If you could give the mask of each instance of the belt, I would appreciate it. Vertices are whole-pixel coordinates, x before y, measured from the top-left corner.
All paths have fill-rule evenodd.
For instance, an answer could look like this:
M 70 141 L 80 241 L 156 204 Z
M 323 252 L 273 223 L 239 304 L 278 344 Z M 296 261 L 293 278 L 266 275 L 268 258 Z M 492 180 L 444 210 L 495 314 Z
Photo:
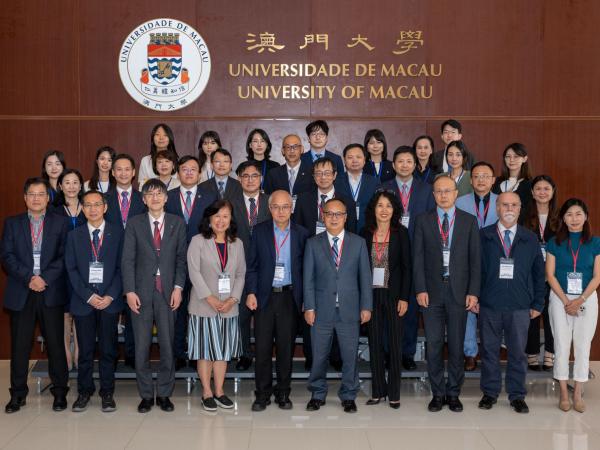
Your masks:
M 286 291 L 291 291 L 292 289 L 292 284 L 278 287 L 272 287 L 272 288 L 271 292 L 276 293 L 280 293 Z

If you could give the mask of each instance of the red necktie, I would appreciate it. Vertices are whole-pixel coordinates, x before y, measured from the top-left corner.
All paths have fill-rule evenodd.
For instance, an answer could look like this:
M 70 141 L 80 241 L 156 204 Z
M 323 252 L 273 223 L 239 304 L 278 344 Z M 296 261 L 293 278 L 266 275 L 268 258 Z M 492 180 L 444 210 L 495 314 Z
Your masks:
M 159 226 L 159 222 L 154 220 L 154 233 L 153 240 L 155 249 L 160 259 L 161 238 Z M 155 286 L 156 290 L 162 294 L 163 292 L 161 278 L 161 276 L 157 274 L 155 278 Z

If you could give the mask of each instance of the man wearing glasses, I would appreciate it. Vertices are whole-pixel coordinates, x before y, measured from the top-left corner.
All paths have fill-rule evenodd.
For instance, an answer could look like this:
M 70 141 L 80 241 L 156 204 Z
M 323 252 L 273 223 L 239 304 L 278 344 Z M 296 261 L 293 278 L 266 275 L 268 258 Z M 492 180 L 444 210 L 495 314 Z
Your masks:
M 302 161 L 307 163 L 312 164 L 322 157 L 327 157 L 333 161 L 338 172 L 343 174 L 344 170 L 344 165 L 342 159 L 339 155 L 332 152 L 326 149 L 328 139 L 329 127 L 325 120 L 317 120 L 308 124 L 306 128 L 306 132 L 310 145 L 310 150 L 302 155 Z
M 268 204 L 273 219 L 262 222 L 254 228 L 247 261 L 246 282 L 245 290 L 248 294 L 246 304 L 248 309 L 255 311 L 255 335 L 256 357 L 255 370 L 256 398 L 252 406 L 252 411 L 263 411 L 271 402 L 271 395 L 275 394 L 275 401 L 280 409 L 292 409 L 292 403 L 290 399 L 292 363 L 296 331 L 303 300 L 302 281 L 303 257 L 308 231 L 302 227 L 290 221 L 292 205 L 292 198 L 289 193 L 283 190 L 277 190 L 269 197 Z M 272 377 L 272 364 L 273 342 L 275 340 L 277 384 L 273 388 Z
M 334 334 L 337 333 L 342 361 L 342 381 L 338 393 L 344 411 L 348 413 L 356 412 L 355 398 L 359 389 L 359 383 L 357 367 L 357 356 L 360 325 L 370 320 L 373 303 L 372 294 L 372 281 L 369 257 L 365 241 L 360 237 L 344 229 L 348 210 L 344 202 L 338 199 L 331 199 L 325 203 L 323 213 L 326 231 L 311 238 L 307 242 L 305 250 L 303 276 L 305 321 L 311 328 L 313 363 L 308 382 L 308 390 L 313 394 L 305 409 L 315 411 L 325 404 L 328 390 L 327 381 L 327 364 Z
M 150 411 L 155 402 L 155 394 L 149 357 L 153 324 L 156 323 L 160 350 L 160 362 L 156 390 L 156 402 L 163 411 L 173 411 L 174 407 L 170 399 L 174 386 L 175 364 L 173 350 L 175 317 L 182 299 L 182 290 L 185 285 L 187 252 L 186 229 L 185 222 L 179 217 L 164 212 L 167 196 L 166 186 L 159 179 L 149 179 L 142 188 L 143 201 L 148 208 L 148 214 L 139 215 L 130 219 L 126 227 L 121 265 L 123 286 L 128 306 L 131 310 L 135 343 L 136 372 L 138 391 L 142 399 L 138 407 L 138 412 L 145 413 Z

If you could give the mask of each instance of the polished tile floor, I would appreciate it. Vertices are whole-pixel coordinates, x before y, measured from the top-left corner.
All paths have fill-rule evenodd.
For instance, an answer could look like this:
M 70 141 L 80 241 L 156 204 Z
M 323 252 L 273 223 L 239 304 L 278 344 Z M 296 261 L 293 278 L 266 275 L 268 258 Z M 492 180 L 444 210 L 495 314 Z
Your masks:
M 583 414 L 572 411 L 565 414 L 557 409 L 557 386 L 551 380 L 536 380 L 529 383 L 527 400 L 531 411 L 529 415 L 519 415 L 511 411 L 504 396 L 490 412 L 477 409 L 480 393 L 477 380 L 467 380 L 461 397 L 466 411 L 454 414 L 446 409 L 439 413 L 427 413 L 426 406 L 430 396 L 427 388 L 418 381 L 405 381 L 402 390 L 402 407 L 394 411 L 385 404 L 368 407 L 364 405 L 370 391 L 370 382 L 364 382 L 358 400 L 358 414 L 344 414 L 335 395 L 329 396 L 327 405 L 317 412 L 309 413 L 304 410 L 309 395 L 303 382 L 294 382 L 292 395 L 294 410 L 282 411 L 272 405 L 263 413 L 252 413 L 249 408 L 253 400 L 253 381 L 227 382 L 226 391 L 236 402 L 235 410 L 206 413 L 201 409 L 199 389 L 186 395 L 185 382 L 178 382 L 173 398 L 176 411 L 165 413 L 156 408 L 144 415 L 136 413 L 138 398 L 134 381 L 119 381 L 115 395 L 118 411 L 104 415 L 99 408 L 99 399 L 95 397 L 86 413 L 74 413 L 69 410 L 59 413 L 51 411 L 52 396 L 47 391 L 40 395 L 35 392 L 35 380 L 31 379 L 27 404 L 20 412 L 10 415 L 0 413 L 0 448 L 36 450 L 65 449 L 103 450 L 118 449 L 169 449 L 235 450 L 240 449 L 315 450 L 324 449 L 347 450 L 435 449 L 452 450 L 522 449 L 543 450 L 600 450 L 600 380 L 591 380 L 586 387 L 587 412 Z M 9 361 L 0 361 L 0 392 L 4 392 L 3 405 L 8 399 Z M 592 370 L 600 374 L 600 362 L 592 363 Z M 338 383 L 331 383 L 330 392 L 334 394 Z M 77 395 L 72 391 L 69 396 L 69 404 Z

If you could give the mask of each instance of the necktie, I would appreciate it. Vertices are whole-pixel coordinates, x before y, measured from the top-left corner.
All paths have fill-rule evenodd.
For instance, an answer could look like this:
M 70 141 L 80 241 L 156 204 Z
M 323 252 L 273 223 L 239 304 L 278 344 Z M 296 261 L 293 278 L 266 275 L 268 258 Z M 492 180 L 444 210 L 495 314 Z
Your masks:
M 512 244 L 511 239 L 511 231 L 507 229 L 504 233 L 504 239 L 506 247 L 505 249 L 505 253 L 506 253 L 508 249 L 508 254 L 506 254 L 504 255 L 508 258 L 510 254 L 510 249 Z
M 161 242 L 161 238 L 159 226 L 159 222 L 154 220 L 154 230 L 153 243 L 159 257 L 160 257 Z M 161 278 L 158 273 L 155 278 L 155 287 L 158 292 L 163 293 Z
M 448 246 L 449 236 L 449 229 L 448 214 L 444 212 L 442 226 L 443 242 L 443 246 L 446 247 Z
M 324 155 L 319 153 L 318 153 L 316 154 L 315 155 L 315 160 L 321 159 L 320 158 Z
M 128 192 L 124 190 L 121 194 L 122 199 L 121 202 L 121 213 L 123 224 L 125 224 L 127 220 L 128 213 L 129 207 Z
M 257 209 L 256 202 L 255 198 L 249 198 L 249 204 L 250 202 L 249 209 L 249 222 L 251 229 L 257 224 Z
M 319 206 L 319 214 L 318 216 L 319 222 L 323 223 L 323 209 L 324 209 L 327 196 L 328 195 L 322 194 L 320 195 L 321 199 L 321 202 Z
M 191 211 L 192 206 L 191 197 L 191 191 L 186 191 L 186 196 L 184 212 L 184 217 L 186 224 L 189 222 Z
M 100 231 L 99 229 L 95 229 L 92 233 L 92 241 L 95 252 L 97 252 L 94 256 L 96 259 L 99 253 L 99 235 Z
M 290 195 L 293 191 L 293 189 L 295 182 L 295 178 L 296 178 L 294 169 L 289 169 L 288 174 L 288 180 L 290 191 Z
M 338 261 L 339 251 L 337 243 L 339 239 L 339 237 L 333 237 L 332 240 L 333 240 L 332 251 L 332 255 L 334 264 L 336 267 L 337 269 L 338 265 Z
M 485 212 L 484 205 L 484 200 L 483 198 L 479 198 L 479 204 L 478 208 L 479 212 L 479 217 L 481 222 L 480 224 L 480 228 L 482 228 L 484 226 L 485 222 L 485 215 L 484 217 Z
M 404 183 L 403 182 L 402 188 L 402 192 L 403 196 L 406 196 L 407 192 L 407 185 Z
M 218 192 L 221 199 L 224 197 L 224 182 L 222 181 L 218 181 Z

